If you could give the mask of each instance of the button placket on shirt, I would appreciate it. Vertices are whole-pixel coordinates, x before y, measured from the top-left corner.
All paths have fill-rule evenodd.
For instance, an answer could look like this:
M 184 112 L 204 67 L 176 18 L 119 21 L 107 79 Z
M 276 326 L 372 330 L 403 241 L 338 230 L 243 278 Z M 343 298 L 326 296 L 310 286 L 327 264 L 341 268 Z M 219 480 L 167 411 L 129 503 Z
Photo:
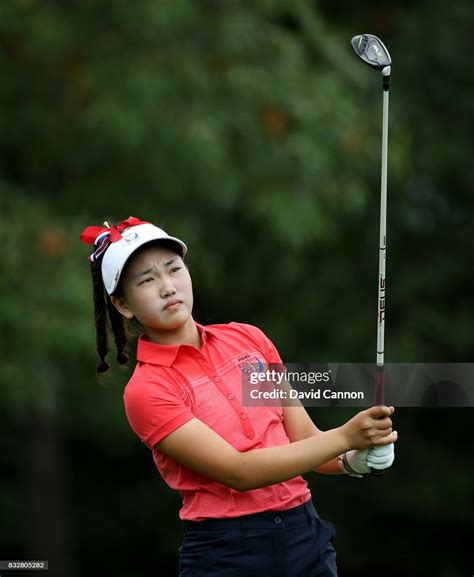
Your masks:
M 244 409 L 236 398 L 234 394 L 229 392 L 223 380 L 219 375 L 212 376 L 212 378 L 220 392 L 227 398 L 235 412 L 237 413 L 241 421 L 244 430 L 247 437 L 252 438 L 255 436 L 255 432 L 251 423 L 243 409 Z
M 224 395 L 229 401 L 235 411 L 238 415 L 242 424 L 244 430 L 247 437 L 254 438 L 255 432 L 248 416 L 244 411 L 244 409 L 236 398 L 234 394 L 229 393 L 222 379 L 217 382 L 218 387 Z
M 232 407 L 239 417 L 243 427 L 245 434 L 248 438 L 255 438 L 255 432 L 248 416 L 244 411 L 244 409 L 236 398 L 234 394 L 229 391 L 224 382 L 221 376 L 215 373 L 214 368 L 208 361 L 202 351 L 196 351 L 196 358 L 200 366 L 205 372 L 210 380 L 215 383 L 216 386 L 219 390 L 229 401 Z

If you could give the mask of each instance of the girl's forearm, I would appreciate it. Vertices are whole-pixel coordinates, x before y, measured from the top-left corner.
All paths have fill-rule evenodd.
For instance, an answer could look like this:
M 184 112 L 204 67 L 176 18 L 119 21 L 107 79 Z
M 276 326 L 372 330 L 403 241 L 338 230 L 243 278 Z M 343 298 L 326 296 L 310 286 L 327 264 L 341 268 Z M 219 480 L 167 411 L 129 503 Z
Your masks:
M 336 428 L 302 440 L 283 445 L 239 453 L 238 458 L 238 482 L 236 487 L 240 492 L 258 488 L 285 481 L 323 466 L 327 465 L 341 454 L 350 449 L 341 428 Z

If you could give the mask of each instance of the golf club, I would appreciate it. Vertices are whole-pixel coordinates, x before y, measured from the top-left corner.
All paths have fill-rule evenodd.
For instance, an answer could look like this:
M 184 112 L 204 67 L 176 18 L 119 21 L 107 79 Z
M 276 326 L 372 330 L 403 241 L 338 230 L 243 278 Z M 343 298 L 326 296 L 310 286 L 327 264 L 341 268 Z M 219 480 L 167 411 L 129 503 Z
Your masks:
M 389 91 L 391 68 L 391 58 L 387 49 L 381 40 L 373 34 L 362 34 L 352 38 L 351 43 L 354 50 L 361 60 L 382 73 L 383 79 L 383 107 L 382 140 L 381 192 L 380 217 L 379 258 L 378 293 L 377 338 L 377 357 L 375 377 L 375 390 L 374 397 L 375 405 L 384 404 L 384 349 L 386 276 L 386 224 L 387 202 L 387 168 L 388 146 L 388 121 Z M 382 476 L 384 471 L 371 468 L 371 474 L 375 476 Z

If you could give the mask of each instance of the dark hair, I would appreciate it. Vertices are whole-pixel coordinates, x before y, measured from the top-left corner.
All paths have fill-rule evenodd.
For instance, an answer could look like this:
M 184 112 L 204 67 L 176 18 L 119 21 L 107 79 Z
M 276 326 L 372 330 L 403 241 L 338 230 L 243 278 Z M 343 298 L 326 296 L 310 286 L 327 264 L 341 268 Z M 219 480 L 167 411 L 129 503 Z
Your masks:
M 110 367 L 106 359 L 109 350 L 108 341 L 108 326 L 113 333 L 117 354 L 117 361 L 119 365 L 124 366 L 128 364 L 128 356 L 125 352 L 129 337 L 137 336 L 137 320 L 126 321 L 114 305 L 105 289 L 102 277 L 101 269 L 102 257 L 98 260 L 90 263 L 92 281 L 96 340 L 97 351 L 99 358 L 99 363 L 96 370 L 99 375 L 106 373 Z M 133 259 L 143 250 L 153 245 L 163 246 L 174 251 L 182 256 L 181 252 L 175 242 L 163 240 L 161 241 L 154 241 L 144 244 L 133 253 L 126 263 L 114 295 L 121 296 L 121 290 L 122 282 Z
M 100 362 L 97 367 L 97 374 L 105 373 L 110 367 L 105 358 L 109 350 L 107 325 L 109 324 L 113 334 L 117 351 L 117 362 L 121 365 L 126 365 L 128 361 L 128 356 L 123 352 L 128 341 L 123 318 L 111 301 L 110 296 L 106 293 L 102 278 L 101 261 L 90 262 L 92 281 L 95 322 L 96 344 L 98 354 Z

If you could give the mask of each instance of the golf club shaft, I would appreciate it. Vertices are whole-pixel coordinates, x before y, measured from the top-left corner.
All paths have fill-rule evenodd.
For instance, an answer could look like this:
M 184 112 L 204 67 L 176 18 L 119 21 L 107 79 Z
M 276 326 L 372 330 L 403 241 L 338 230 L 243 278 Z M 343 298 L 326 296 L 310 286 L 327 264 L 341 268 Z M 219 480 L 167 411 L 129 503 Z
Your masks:
M 377 340 L 377 358 L 375 378 L 375 405 L 380 405 L 384 404 L 384 339 L 385 321 L 386 301 L 385 295 L 386 287 L 386 225 L 387 203 L 387 170 L 388 148 L 388 120 L 389 94 L 388 83 L 384 77 L 383 104 L 382 143 L 381 193 L 380 210 L 379 264 L 378 301 Z M 382 476 L 384 472 L 383 470 L 372 469 L 371 472 L 373 476 Z
M 382 157 L 381 180 L 380 219 L 379 257 L 378 307 L 377 346 L 377 367 L 383 367 L 384 363 L 384 340 L 385 318 L 385 302 L 386 280 L 386 225 L 387 203 L 387 168 L 388 146 L 388 121 L 389 91 L 384 89 L 383 96 L 383 115 L 382 138 Z M 381 400 L 383 403 L 383 393 Z M 376 404 L 379 404 L 376 400 Z

